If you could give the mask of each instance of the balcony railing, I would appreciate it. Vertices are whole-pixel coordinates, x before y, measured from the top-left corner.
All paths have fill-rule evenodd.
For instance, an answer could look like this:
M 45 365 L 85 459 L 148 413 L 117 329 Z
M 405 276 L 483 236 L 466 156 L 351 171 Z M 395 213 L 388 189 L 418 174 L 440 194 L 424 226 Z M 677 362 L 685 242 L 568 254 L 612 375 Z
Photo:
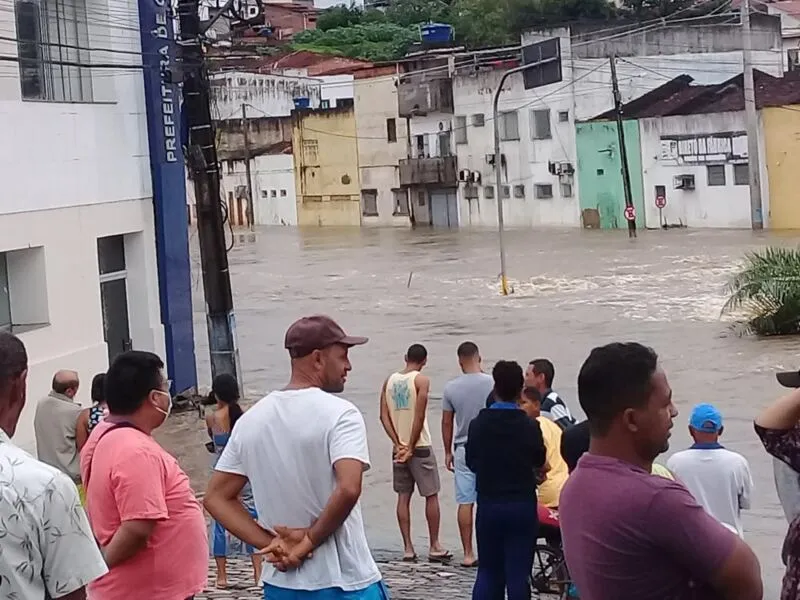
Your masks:
M 424 158 L 412 158 L 400 160 L 399 166 L 400 184 L 404 186 L 431 185 L 458 186 L 458 179 L 457 160 L 455 156 Z

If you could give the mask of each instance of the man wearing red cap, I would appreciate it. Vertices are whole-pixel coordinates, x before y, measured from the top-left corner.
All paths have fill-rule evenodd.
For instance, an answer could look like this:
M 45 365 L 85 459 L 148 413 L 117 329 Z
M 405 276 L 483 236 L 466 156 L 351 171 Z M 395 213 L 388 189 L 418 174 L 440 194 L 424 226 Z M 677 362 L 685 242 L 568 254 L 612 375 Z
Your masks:
M 263 571 L 264 596 L 272 600 L 333 600 L 344 597 L 354 600 L 386 600 L 388 596 L 367 544 L 359 502 L 363 472 L 370 467 L 365 423 L 359 410 L 348 401 L 333 394 L 342 392 L 350 367 L 348 348 L 366 343 L 368 338 L 348 336 L 330 317 L 314 316 L 299 319 L 286 332 L 285 345 L 291 359 L 291 379 L 287 386 L 264 397 L 238 420 L 206 491 L 205 506 L 209 513 L 235 536 L 253 546 L 263 549 L 270 563 Z M 254 521 L 237 498 L 248 479 L 252 487 L 259 522 Z

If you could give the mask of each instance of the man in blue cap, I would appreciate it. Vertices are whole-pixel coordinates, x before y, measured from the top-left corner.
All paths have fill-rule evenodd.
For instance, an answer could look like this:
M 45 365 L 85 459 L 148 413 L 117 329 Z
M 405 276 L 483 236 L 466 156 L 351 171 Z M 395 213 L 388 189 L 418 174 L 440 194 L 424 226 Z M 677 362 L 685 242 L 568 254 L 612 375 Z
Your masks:
M 690 416 L 689 431 L 694 443 L 689 449 L 675 453 L 667 462 L 667 467 L 681 481 L 708 513 L 743 537 L 743 530 L 741 520 L 741 509 L 750 509 L 750 502 L 753 484 L 748 462 L 742 455 L 724 448 L 718 441 L 723 431 L 722 415 L 716 407 L 710 404 L 705 403 L 695 406 Z

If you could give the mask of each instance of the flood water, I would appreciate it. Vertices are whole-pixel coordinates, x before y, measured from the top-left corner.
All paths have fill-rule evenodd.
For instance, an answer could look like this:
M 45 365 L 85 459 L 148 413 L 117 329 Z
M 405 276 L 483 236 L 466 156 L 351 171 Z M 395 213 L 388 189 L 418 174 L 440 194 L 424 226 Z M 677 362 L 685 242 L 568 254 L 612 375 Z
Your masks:
M 369 345 L 351 352 L 352 369 L 344 395 L 363 411 L 369 432 L 373 467 L 367 474 L 363 504 L 370 542 L 377 549 L 401 549 L 394 516 L 389 443 L 378 421 L 378 390 L 385 376 L 402 365 L 404 351 L 410 343 L 421 342 L 430 350 L 427 371 L 434 384 L 429 420 L 440 464 L 443 460 L 439 433 L 441 389 L 449 378 L 459 373 L 454 349 L 468 338 L 480 346 L 487 368 L 498 359 L 527 360 L 547 356 L 557 365 L 555 386 L 577 414 L 576 375 L 591 348 L 613 341 L 641 341 L 658 351 L 680 410 L 671 442 L 671 451 L 688 446 L 687 417 L 693 403 L 712 402 L 721 407 L 725 420 L 724 444 L 749 458 L 756 487 L 753 509 L 745 515 L 746 537 L 761 559 L 769 599 L 777 598 L 782 570 L 779 553 L 786 526 L 774 489 L 771 463 L 753 432 L 752 419 L 759 408 L 783 392 L 773 377 L 775 369 L 800 367 L 800 339 L 759 339 L 738 337 L 720 317 L 725 280 L 746 251 L 768 244 L 795 245 L 800 238 L 747 232 L 671 231 L 641 232 L 637 240 L 629 240 L 625 231 L 511 231 L 508 235 L 507 265 L 515 293 L 509 297 L 499 296 L 497 235 L 493 232 L 441 232 L 426 230 L 304 230 L 267 228 L 257 231 L 254 240 L 236 244 L 230 255 L 242 366 L 247 395 L 256 398 L 286 382 L 289 362 L 281 343 L 288 324 L 304 314 L 325 313 L 335 317 L 349 333 L 371 337 Z M 206 483 L 209 459 L 202 445 L 205 433 L 196 415 L 177 415 L 160 437 L 178 456 L 200 491 Z M 201 382 L 208 385 L 209 375 L 199 262 L 195 254 L 195 319 Z M 442 468 L 443 539 L 450 549 L 459 550 L 451 476 Z M 418 552 L 426 552 L 422 503 L 416 502 L 413 525 Z

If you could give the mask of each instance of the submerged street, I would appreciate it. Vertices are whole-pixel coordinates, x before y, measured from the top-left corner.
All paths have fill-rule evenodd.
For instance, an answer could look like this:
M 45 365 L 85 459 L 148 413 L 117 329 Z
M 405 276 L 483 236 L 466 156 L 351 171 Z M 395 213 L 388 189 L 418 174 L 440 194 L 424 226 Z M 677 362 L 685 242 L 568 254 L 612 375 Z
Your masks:
M 634 241 L 623 231 L 510 231 L 507 259 L 514 295 L 502 298 L 498 291 L 499 264 L 496 233 L 351 229 L 335 230 L 262 229 L 238 239 L 230 257 L 244 385 L 250 400 L 286 383 L 289 361 L 283 346 L 284 330 L 300 315 L 330 313 L 349 333 L 371 337 L 369 345 L 351 351 L 352 369 L 344 395 L 362 409 L 368 426 L 373 467 L 367 474 L 363 506 L 369 538 L 373 548 L 400 551 L 391 480 L 390 446 L 378 421 L 378 391 L 386 375 L 402 366 L 403 352 L 414 341 L 428 346 L 428 372 L 434 384 L 429 420 L 442 476 L 443 541 L 460 559 L 451 476 L 444 470 L 439 428 L 441 391 L 447 380 L 457 374 L 456 345 L 468 339 L 479 344 L 487 369 L 498 359 L 513 359 L 522 363 L 543 355 L 556 364 L 555 387 L 578 414 L 576 373 L 592 347 L 613 341 L 639 341 L 652 346 L 660 355 L 680 410 L 671 441 L 671 451 L 688 446 L 687 418 L 692 404 L 714 402 L 725 416 L 724 443 L 749 459 L 756 487 L 752 510 L 745 513 L 745 535 L 761 559 L 768 599 L 777 598 L 782 570 L 779 551 L 787 527 L 775 494 L 771 462 L 753 432 L 752 419 L 759 408 L 783 392 L 773 377 L 776 370 L 800 367 L 800 339 L 763 340 L 738 337 L 719 316 L 726 277 L 747 250 L 767 244 L 796 244 L 800 238 L 738 231 L 642 231 Z M 178 457 L 199 491 L 207 481 L 210 455 L 202 448 L 207 434 L 196 414 L 176 415 L 159 437 Z M 195 329 L 201 384 L 210 383 L 200 271 L 194 234 Z M 412 524 L 418 551 L 425 552 L 426 530 L 420 501 L 415 502 Z

